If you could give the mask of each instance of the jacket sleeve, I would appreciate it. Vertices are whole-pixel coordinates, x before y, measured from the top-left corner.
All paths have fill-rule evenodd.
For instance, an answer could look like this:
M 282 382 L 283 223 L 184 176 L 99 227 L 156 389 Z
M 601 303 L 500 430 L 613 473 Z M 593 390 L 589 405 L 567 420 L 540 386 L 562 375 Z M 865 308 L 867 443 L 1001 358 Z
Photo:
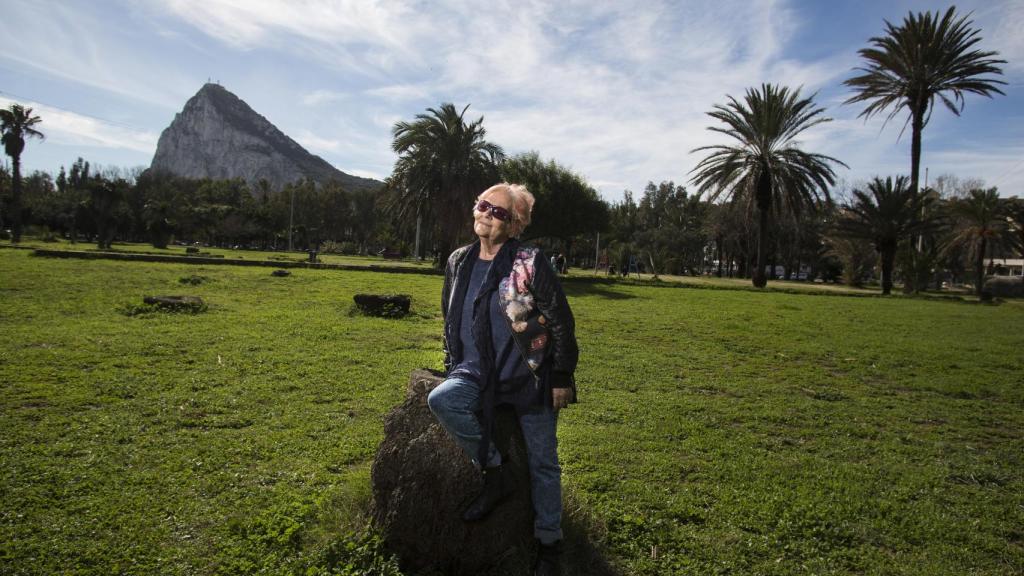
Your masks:
M 578 361 L 578 346 L 575 335 L 575 325 L 573 315 L 556 273 L 542 251 L 538 250 L 534 262 L 534 274 L 531 284 L 531 290 L 538 308 L 545 318 L 547 326 L 550 332 L 552 349 L 551 356 L 552 367 L 550 377 L 552 387 L 559 388 L 575 387 L 573 375 Z
M 447 310 L 452 288 L 453 280 L 453 262 L 450 256 L 446 266 L 441 296 L 442 330 L 442 338 L 444 357 L 444 369 L 447 374 L 451 369 L 451 355 L 448 344 L 447 332 L 448 332 L 447 318 L 448 310 Z

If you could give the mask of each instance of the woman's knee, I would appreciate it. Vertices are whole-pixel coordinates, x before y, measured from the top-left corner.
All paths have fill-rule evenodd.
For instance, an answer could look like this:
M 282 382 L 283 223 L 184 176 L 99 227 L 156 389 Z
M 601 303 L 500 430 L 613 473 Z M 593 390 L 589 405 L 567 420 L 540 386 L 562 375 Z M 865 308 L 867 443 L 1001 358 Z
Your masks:
M 427 399 L 428 406 L 432 412 L 436 415 L 458 413 L 467 411 L 465 395 L 459 391 L 460 382 L 456 380 L 445 380 L 428 394 Z
M 427 404 L 432 413 L 437 415 L 441 412 L 447 411 L 448 405 L 448 399 L 444 387 L 440 385 L 431 390 L 427 397 Z

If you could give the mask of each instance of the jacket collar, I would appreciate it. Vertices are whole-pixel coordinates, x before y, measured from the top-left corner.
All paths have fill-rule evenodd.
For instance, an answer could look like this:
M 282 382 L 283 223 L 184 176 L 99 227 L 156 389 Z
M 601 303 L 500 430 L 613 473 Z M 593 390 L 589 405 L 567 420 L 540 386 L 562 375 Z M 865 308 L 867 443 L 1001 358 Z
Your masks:
M 465 246 L 464 251 L 459 259 L 460 263 L 474 256 L 479 256 L 481 243 L 478 237 L 474 242 Z M 520 242 L 517 238 L 509 238 L 502 246 L 495 258 L 496 259 L 503 254 L 514 253 Z

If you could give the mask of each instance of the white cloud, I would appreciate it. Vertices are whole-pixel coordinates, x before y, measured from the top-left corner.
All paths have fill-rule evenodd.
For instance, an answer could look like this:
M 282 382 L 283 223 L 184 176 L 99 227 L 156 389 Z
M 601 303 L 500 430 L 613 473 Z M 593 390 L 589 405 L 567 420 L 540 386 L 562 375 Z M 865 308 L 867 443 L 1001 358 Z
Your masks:
M 816 25 L 790 0 L 597 1 L 464 3 L 460 0 L 439 0 L 425 4 L 416 0 L 142 0 L 127 5 L 167 43 L 185 42 L 192 51 L 210 51 L 210 63 L 168 64 L 141 71 L 117 33 L 104 29 L 102 15 L 91 16 L 61 4 L 12 0 L 17 13 L 13 39 L 33 43 L 26 49 L 3 46 L 5 56 L 54 74 L 178 107 L 195 88 L 179 70 L 197 69 L 201 79 L 219 66 L 231 66 L 233 86 L 248 85 L 251 93 L 237 93 L 263 113 L 276 117 L 297 140 L 352 172 L 381 176 L 395 160 L 389 145 L 392 124 L 449 100 L 459 106 L 471 103 L 469 117 L 485 116 L 489 138 L 514 153 L 533 149 L 580 172 L 613 200 L 626 188 L 640 190 L 648 180 L 684 183 L 699 158 L 689 150 L 724 140 L 706 129 L 713 121 L 704 114 L 714 105 L 765 81 L 803 87 L 805 95 L 821 90 L 817 100 L 836 121 L 805 132 L 802 144 L 846 161 L 852 168 L 839 174 L 850 179 L 907 171 L 910 135 L 896 141 L 900 119 L 881 132 L 881 119 L 855 120 L 859 107 L 838 105 L 847 96 L 840 83 L 856 64 L 863 37 L 853 45 L 809 59 L 799 44 Z M 1024 63 L 1020 31 L 1024 3 L 1014 0 L 981 5 L 974 18 L 985 31 L 985 49 L 998 49 L 1007 60 Z M 926 155 L 952 143 L 950 131 L 937 140 L 938 114 L 926 133 Z M 998 153 L 989 168 L 1001 174 L 1010 168 Z M 50 25 L 41 13 L 54 12 Z
M 304 147 L 310 150 L 332 152 L 338 152 L 342 146 L 342 142 L 339 140 L 320 137 L 307 130 L 302 130 L 299 134 L 295 136 L 295 140 Z
M 343 100 L 348 97 L 344 93 L 320 89 L 303 95 L 301 99 L 303 104 L 311 107 Z
M 410 84 L 394 84 L 366 90 L 365 94 L 370 97 L 392 102 L 428 99 L 431 95 L 431 91 L 430 87 L 424 85 Z
M 104 20 L 87 4 L 57 2 L 50 0 L 8 0 L 4 6 L 4 16 L 0 21 L 0 59 L 6 59 L 28 69 L 33 69 L 58 78 L 130 99 L 168 108 L 179 108 L 193 84 L 175 68 L 154 66 L 139 49 L 143 41 L 130 30 L 119 28 Z
M 373 171 L 351 168 L 339 168 L 344 172 L 351 175 L 367 178 L 382 180 L 387 177 L 390 173 L 382 173 Z
M 971 147 L 959 150 L 939 151 L 932 155 L 931 165 L 942 168 L 934 170 L 933 175 L 941 173 L 952 173 L 962 177 L 973 177 L 983 180 L 986 186 L 997 186 L 1003 196 L 1015 195 L 1024 196 L 1024 189 L 1021 185 L 1024 181 L 1024 146 L 1007 147 L 997 152 L 991 150 Z
M 1007 0 L 1003 2 L 994 3 L 985 10 L 976 15 L 975 24 L 983 28 L 981 49 L 998 51 L 998 58 L 1008 61 L 1004 67 L 1006 71 L 1018 73 L 1024 72 L 1024 36 L 1021 32 L 1024 28 L 1024 2 L 1017 0 Z
M 357 0 L 309 0 L 298 2 L 275 0 L 149 0 L 149 4 L 183 20 L 209 36 L 239 50 L 272 49 L 296 52 L 306 58 L 316 59 L 326 66 L 346 70 L 373 77 L 420 59 L 420 55 L 410 49 L 403 34 L 423 34 L 430 30 L 417 30 L 418 15 L 412 5 L 404 2 L 369 2 Z
M 33 110 L 33 115 L 39 116 L 43 121 L 36 126 L 45 136 L 47 140 L 57 144 L 63 144 L 83 146 L 94 146 L 106 148 L 118 148 L 151 154 L 155 151 L 158 135 L 154 133 L 121 126 L 101 120 L 29 101 L 15 101 L 0 96 L 0 107 L 7 108 L 13 103 L 18 103 Z

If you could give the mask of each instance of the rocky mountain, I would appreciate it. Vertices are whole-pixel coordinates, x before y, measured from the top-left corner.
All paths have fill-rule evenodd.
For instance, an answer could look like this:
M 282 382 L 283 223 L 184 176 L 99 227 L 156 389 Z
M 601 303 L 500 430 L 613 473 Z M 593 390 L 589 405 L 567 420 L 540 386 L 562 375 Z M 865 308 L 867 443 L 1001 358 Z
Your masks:
M 155 170 L 165 170 L 184 177 L 221 179 L 244 178 L 254 190 L 261 179 L 266 179 L 273 191 L 302 178 L 309 178 L 320 184 L 336 181 L 349 191 L 376 189 L 384 185 L 380 181 L 354 176 L 340 171 L 320 157 L 310 153 L 232 93 L 218 84 L 207 83 L 189 100 L 161 135 L 151 166 Z

